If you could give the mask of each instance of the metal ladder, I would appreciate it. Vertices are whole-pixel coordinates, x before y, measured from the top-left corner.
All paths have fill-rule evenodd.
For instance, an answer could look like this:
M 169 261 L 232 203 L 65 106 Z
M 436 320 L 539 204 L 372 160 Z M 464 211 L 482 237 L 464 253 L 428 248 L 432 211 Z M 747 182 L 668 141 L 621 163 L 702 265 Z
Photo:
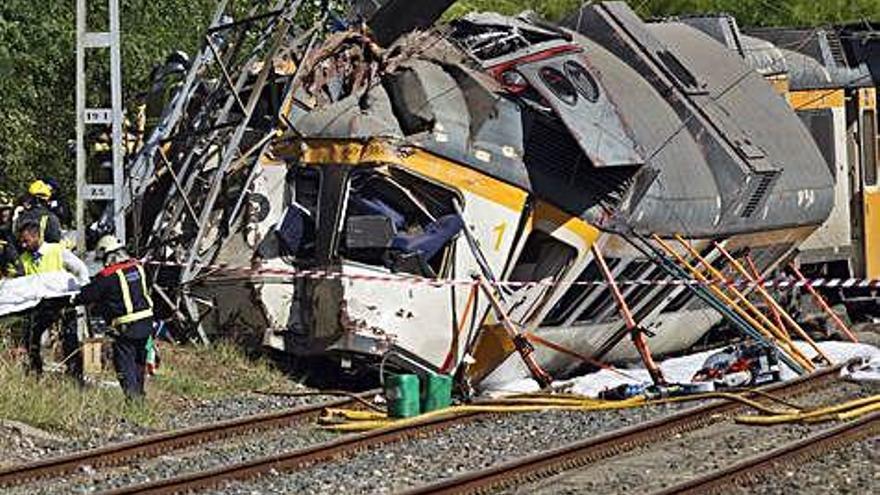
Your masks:
M 115 234 L 120 239 L 125 239 L 125 220 L 122 209 L 124 176 L 122 127 L 123 123 L 122 107 L 119 0 L 109 0 L 109 32 L 92 32 L 87 30 L 87 0 L 77 0 L 76 7 L 76 189 L 77 201 L 76 208 L 77 248 L 81 254 L 85 252 L 85 201 L 113 201 Z M 87 158 L 85 146 L 85 131 L 87 125 L 106 125 L 111 124 L 112 134 L 112 154 L 113 184 L 88 184 L 86 175 L 87 165 Z M 85 58 L 87 50 L 110 48 L 110 76 L 111 104 L 110 108 L 86 108 L 86 87 Z

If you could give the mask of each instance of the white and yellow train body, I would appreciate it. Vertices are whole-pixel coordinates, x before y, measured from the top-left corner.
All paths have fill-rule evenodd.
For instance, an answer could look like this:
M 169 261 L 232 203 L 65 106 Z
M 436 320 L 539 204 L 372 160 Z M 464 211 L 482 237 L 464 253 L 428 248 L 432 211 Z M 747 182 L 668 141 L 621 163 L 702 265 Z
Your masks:
M 648 347 L 657 355 L 688 349 L 722 317 L 687 285 L 669 283 L 678 277 L 644 250 L 652 233 L 669 240 L 679 233 L 720 270 L 727 268 L 713 242 L 734 253 L 748 252 L 763 275 L 788 258 L 828 216 L 838 190 L 815 142 L 786 102 L 743 58 L 684 22 L 643 23 L 620 1 L 585 6 L 563 30 L 496 15 L 468 16 L 445 31 L 405 38 L 374 84 L 354 90 L 355 85 L 307 86 L 296 97 L 305 104 L 288 112 L 296 131 L 277 141 L 253 181 L 249 211 L 215 255 L 218 262 L 234 263 L 248 252 L 262 271 L 241 288 L 205 281 L 192 284 L 191 292 L 215 308 L 201 323 L 217 330 L 235 323 L 264 331 L 267 345 L 298 355 L 332 355 L 378 362 L 386 358 L 411 369 L 463 374 L 476 384 L 521 377 L 527 373 L 484 294 L 474 288 L 473 274 L 498 280 L 505 310 L 520 329 L 533 336 L 539 365 L 559 377 L 594 359 L 616 362 L 639 358 L 591 250 L 595 245 L 604 255 L 637 321 L 651 332 Z M 393 248 L 396 242 L 421 242 L 429 232 L 437 239 L 428 256 Z M 338 53 L 320 52 L 320 65 Z M 680 244 L 675 246 L 686 259 L 695 261 Z M 247 307 L 233 303 L 246 293 Z

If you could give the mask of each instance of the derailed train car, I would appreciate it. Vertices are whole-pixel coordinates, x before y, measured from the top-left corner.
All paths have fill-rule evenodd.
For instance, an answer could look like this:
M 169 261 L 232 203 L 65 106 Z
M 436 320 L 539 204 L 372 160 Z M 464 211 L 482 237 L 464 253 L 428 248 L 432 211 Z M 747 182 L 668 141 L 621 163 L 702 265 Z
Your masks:
M 680 20 L 704 31 L 742 57 L 778 89 L 808 129 L 821 150 L 834 181 L 834 205 L 828 218 L 798 249 L 797 262 L 809 279 L 832 279 L 849 281 L 819 288 L 832 303 L 842 302 L 853 319 L 878 316 L 875 289 L 865 286 L 863 280 L 880 278 L 880 232 L 877 228 L 880 211 L 880 190 L 877 183 L 878 171 L 877 96 L 876 89 L 880 60 L 875 25 L 864 23 L 814 29 L 798 28 L 762 28 L 741 32 L 734 19 L 726 15 L 685 17 Z
M 616 361 L 638 358 L 627 328 L 600 272 L 594 248 L 604 254 L 614 278 L 644 282 L 625 286 L 623 292 L 655 355 L 687 349 L 722 317 L 687 285 L 665 284 L 677 275 L 657 259 L 653 236 L 670 239 L 678 234 L 719 270 L 727 265 L 715 242 L 734 254 L 748 250 L 759 274 L 768 273 L 789 256 L 828 216 L 834 203 L 834 181 L 821 151 L 784 99 L 745 59 L 686 21 L 644 23 L 622 2 L 586 5 L 559 27 L 526 17 L 474 14 L 444 26 L 410 34 L 384 50 L 360 33 L 334 34 L 305 61 L 301 82 L 283 111 L 290 128 L 257 163 L 246 212 L 216 250 L 214 261 L 240 265 L 245 259 L 277 275 L 252 275 L 243 289 L 205 279 L 188 283 L 188 292 L 213 304 L 213 311 L 199 322 L 215 330 L 237 323 L 264 330 L 267 345 L 298 355 L 334 355 L 376 362 L 386 358 L 411 369 L 461 374 L 473 383 L 521 377 L 526 371 L 485 296 L 467 281 L 475 275 L 499 282 L 498 295 L 511 319 L 538 342 L 535 356 L 542 367 L 559 377 L 584 364 L 577 356 Z M 304 269 L 317 276 L 282 275 Z M 678 251 L 689 260 L 695 256 L 679 244 Z

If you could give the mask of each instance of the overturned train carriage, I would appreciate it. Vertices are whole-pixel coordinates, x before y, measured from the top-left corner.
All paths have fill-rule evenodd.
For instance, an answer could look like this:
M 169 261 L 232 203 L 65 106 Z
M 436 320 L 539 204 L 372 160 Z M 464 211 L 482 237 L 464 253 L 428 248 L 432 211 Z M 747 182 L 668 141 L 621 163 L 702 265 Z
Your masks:
M 205 277 L 190 282 L 188 292 L 212 308 L 199 322 L 213 332 L 235 324 L 265 331 L 266 344 L 299 355 L 339 355 L 377 361 L 385 357 L 413 369 L 463 373 L 475 383 L 524 376 L 525 370 L 484 295 L 467 282 L 476 274 L 506 282 L 499 294 L 511 318 L 537 342 L 536 355 L 541 365 L 558 377 L 584 364 L 574 354 L 611 361 L 630 360 L 638 357 L 590 250 L 598 246 L 617 279 L 644 281 L 622 287 L 636 319 L 652 332 L 648 342 L 655 355 L 688 348 L 721 318 L 686 286 L 663 284 L 676 274 L 657 260 L 653 234 L 669 239 L 678 233 L 721 271 L 726 268 L 714 242 L 735 253 L 748 249 L 758 271 L 766 273 L 793 251 L 830 213 L 834 195 L 832 176 L 813 139 L 778 92 L 739 55 L 686 22 L 644 23 L 622 2 L 587 5 L 558 27 L 534 19 L 475 14 L 440 27 L 408 35 L 384 50 L 356 33 L 335 34 L 310 54 L 285 119 L 293 127 L 258 160 L 247 206 L 211 260 L 241 266 L 246 259 L 265 270 L 241 285 Z M 287 276 L 291 270 L 310 270 L 320 277 Z M 684 258 L 694 259 L 682 244 L 674 244 Z

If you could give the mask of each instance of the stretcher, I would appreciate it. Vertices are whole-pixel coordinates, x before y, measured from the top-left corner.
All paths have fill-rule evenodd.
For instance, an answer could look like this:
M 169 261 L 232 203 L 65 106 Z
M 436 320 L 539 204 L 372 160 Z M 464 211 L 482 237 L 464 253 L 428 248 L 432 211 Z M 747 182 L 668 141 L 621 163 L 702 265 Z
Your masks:
M 59 297 L 69 297 L 78 293 L 80 287 L 75 278 L 67 272 L 55 272 L 8 279 L 0 279 L 0 317 L 17 313 L 31 308 L 37 305 L 41 300 Z

